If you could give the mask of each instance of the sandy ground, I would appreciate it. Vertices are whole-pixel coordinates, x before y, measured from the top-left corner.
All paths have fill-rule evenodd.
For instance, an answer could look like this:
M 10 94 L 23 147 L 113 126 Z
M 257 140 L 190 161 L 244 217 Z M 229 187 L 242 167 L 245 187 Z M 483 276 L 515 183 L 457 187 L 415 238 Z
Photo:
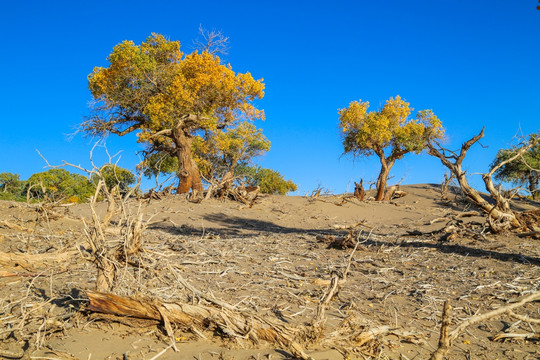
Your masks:
M 311 321 L 333 275 L 342 273 L 348 264 L 352 249 L 338 249 L 327 246 L 333 238 L 349 234 L 346 226 L 359 224 L 353 233 L 361 242 L 351 261 L 347 279 L 328 307 L 325 329 L 329 334 L 346 320 L 353 318 L 367 328 L 389 327 L 414 334 L 414 340 L 393 335 L 382 336 L 366 347 L 349 347 L 312 345 L 306 350 L 314 359 L 427 359 L 437 346 L 443 302 L 449 300 L 453 309 L 453 326 L 476 314 L 485 313 L 540 289 L 540 240 L 508 234 L 488 234 L 483 216 L 457 217 L 473 208 L 452 194 L 450 202 L 441 200 L 438 185 L 412 185 L 403 188 L 409 195 L 389 202 L 362 202 L 341 196 L 309 197 L 268 196 L 260 200 L 251 208 L 234 202 L 210 200 L 197 205 L 175 196 L 149 203 L 145 211 L 146 219 L 152 218 L 144 236 L 143 253 L 137 265 L 121 268 L 116 294 L 150 297 L 169 302 L 201 301 L 180 284 L 179 277 L 210 296 L 236 306 L 240 310 L 255 313 L 291 327 L 303 326 Z M 30 344 L 40 344 L 31 354 L 32 358 L 69 359 L 152 359 L 171 344 L 161 325 L 154 321 L 126 319 L 84 311 L 87 301 L 83 291 L 95 288 L 96 271 L 93 263 L 84 259 L 86 243 L 81 217 L 89 218 L 89 206 L 84 204 L 63 208 L 64 217 L 47 219 L 25 204 L 0 202 L 0 251 L 7 253 L 50 254 L 72 251 L 68 259 L 56 264 L 34 269 L 15 266 L 0 268 L 0 357 L 15 358 Z M 451 359 L 540 359 L 539 323 L 503 315 L 468 328 L 456 341 L 449 355 Z M 158 359 L 287 359 L 291 354 L 271 344 L 253 345 L 206 331 L 198 335 L 185 329 L 175 329 L 179 352 L 168 349 Z M 540 302 L 527 304 L 515 312 L 540 320 Z M 445 241 L 438 232 L 454 217 L 460 232 Z M 530 334 L 529 339 L 515 338 L 493 341 L 493 337 L 500 334 Z M 538 203 L 523 201 L 519 210 L 538 209 Z M 19 225 L 18 229 L 2 226 L 2 221 Z

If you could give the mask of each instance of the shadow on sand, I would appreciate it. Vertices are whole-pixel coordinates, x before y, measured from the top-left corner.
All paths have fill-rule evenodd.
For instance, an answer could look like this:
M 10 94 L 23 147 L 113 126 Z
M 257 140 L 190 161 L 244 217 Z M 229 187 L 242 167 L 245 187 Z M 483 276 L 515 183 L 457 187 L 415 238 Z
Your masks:
M 186 226 L 177 227 L 167 223 L 155 224 L 149 228 L 167 232 L 174 235 L 192 235 L 217 234 L 221 236 L 243 238 L 268 233 L 274 234 L 320 235 L 341 236 L 347 234 L 346 230 L 326 229 L 310 229 L 280 226 L 269 221 L 245 218 L 218 213 L 205 216 L 205 220 L 221 226 L 207 227 L 203 229 L 198 229 Z M 442 253 L 455 254 L 468 257 L 495 259 L 501 261 L 540 266 L 540 258 L 516 253 L 485 249 L 480 247 L 487 244 L 479 241 L 479 247 L 439 241 L 425 234 L 422 240 L 410 240 L 410 235 L 400 234 L 389 235 L 377 233 L 373 233 L 373 239 L 368 238 L 362 245 L 383 246 L 397 246 L 407 248 L 428 248 L 435 249 Z

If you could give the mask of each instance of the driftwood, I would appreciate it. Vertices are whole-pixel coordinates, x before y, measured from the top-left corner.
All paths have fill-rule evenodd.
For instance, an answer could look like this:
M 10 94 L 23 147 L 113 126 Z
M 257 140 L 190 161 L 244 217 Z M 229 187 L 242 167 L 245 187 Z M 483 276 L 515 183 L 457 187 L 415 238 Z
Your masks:
M 141 200 L 142 199 L 161 200 L 171 195 L 171 193 L 173 189 L 173 185 L 167 187 L 161 191 L 155 191 L 154 189 L 150 189 L 148 192 L 141 196 Z
M 330 248 L 341 249 L 341 250 L 355 247 L 356 243 L 355 237 L 353 229 L 350 229 L 348 234 L 344 236 L 319 235 L 315 238 L 321 242 L 328 243 L 327 247 Z
M 54 266 L 64 265 L 68 264 L 70 260 L 76 253 L 75 251 L 69 251 L 67 252 L 55 253 L 33 254 L 19 253 L 21 254 L 11 253 L 6 253 L 0 252 L 0 265 L 6 267 L 21 267 L 28 271 L 29 270 L 34 270 L 45 269 Z
M 90 301 L 87 310 L 120 316 L 125 316 L 162 321 L 172 341 L 174 341 L 174 336 L 170 323 L 190 330 L 195 328 L 219 331 L 229 337 L 238 340 L 247 339 L 256 344 L 265 341 L 275 344 L 290 352 L 296 357 L 302 359 L 312 359 L 305 352 L 299 343 L 293 340 L 298 330 L 275 324 L 259 316 L 252 314 L 245 314 L 239 311 L 233 311 L 229 309 L 202 305 L 195 305 L 184 303 L 167 303 L 126 297 L 94 291 L 87 291 L 86 293 Z

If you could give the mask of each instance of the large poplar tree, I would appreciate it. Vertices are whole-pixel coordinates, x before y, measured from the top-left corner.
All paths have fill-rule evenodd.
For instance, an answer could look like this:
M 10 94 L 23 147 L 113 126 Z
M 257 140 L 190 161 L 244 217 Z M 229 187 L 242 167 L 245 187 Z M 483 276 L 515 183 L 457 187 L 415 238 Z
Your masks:
M 250 73 L 235 73 L 230 65 L 222 64 L 218 56 L 207 50 L 186 55 L 180 51 L 180 42 L 165 39 L 162 35 L 153 34 L 138 46 L 131 41 L 125 41 L 115 46 L 108 58 L 109 67 L 96 67 L 89 77 L 89 87 L 95 102 L 93 114 L 82 124 L 83 130 L 92 135 L 105 136 L 109 134 L 123 135 L 137 131 L 138 141 L 147 145 L 146 156 L 158 153 L 167 153 L 177 157 L 179 183 L 176 193 L 198 192 L 203 190 L 200 173 L 192 153 L 193 138 L 202 132 L 221 130 L 239 120 L 251 121 L 264 118 L 264 112 L 253 105 L 253 101 L 264 97 L 264 85 L 262 80 L 255 80 Z

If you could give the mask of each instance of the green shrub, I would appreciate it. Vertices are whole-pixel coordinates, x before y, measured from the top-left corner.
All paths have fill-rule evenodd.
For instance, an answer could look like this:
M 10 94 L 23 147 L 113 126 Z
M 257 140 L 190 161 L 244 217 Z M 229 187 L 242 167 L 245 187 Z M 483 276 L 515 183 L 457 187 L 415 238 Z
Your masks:
M 94 184 L 88 179 L 81 175 L 72 173 L 64 169 L 52 169 L 44 172 L 34 174 L 27 180 L 26 189 L 30 191 L 30 195 L 36 199 L 43 200 L 70 202 L 75 202 L 80 203 L 85 201 L 94 194 L 95 188 Z
M 257 166 L 256 167 L 244 165 L 242 166 L 238 166 L 236 175 L 239 176 L 245 177 L 246 181 L 249 186 L 259 186 L 262 193 L 269 194 L 277 194 L 284 195 L 291 191 L 297 191 L 297 186 L 292 180 L 285 180 L 283 176 L 277 171 Z

